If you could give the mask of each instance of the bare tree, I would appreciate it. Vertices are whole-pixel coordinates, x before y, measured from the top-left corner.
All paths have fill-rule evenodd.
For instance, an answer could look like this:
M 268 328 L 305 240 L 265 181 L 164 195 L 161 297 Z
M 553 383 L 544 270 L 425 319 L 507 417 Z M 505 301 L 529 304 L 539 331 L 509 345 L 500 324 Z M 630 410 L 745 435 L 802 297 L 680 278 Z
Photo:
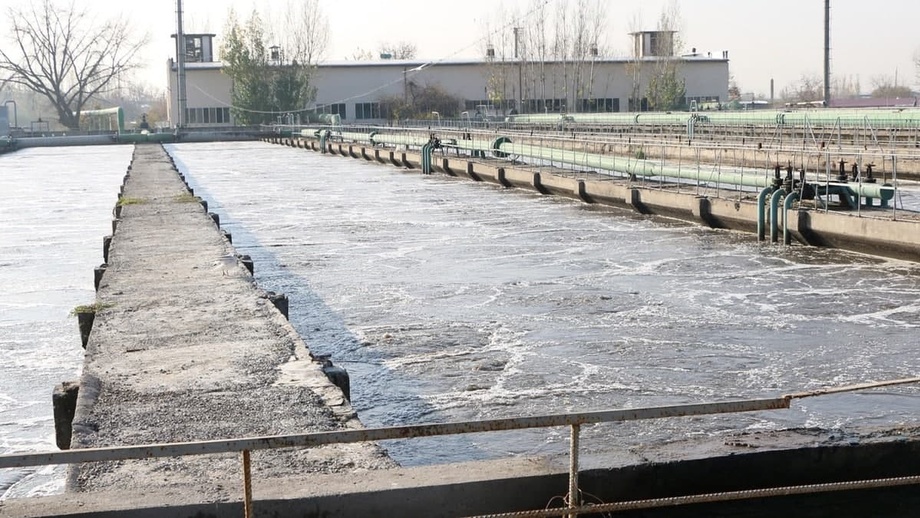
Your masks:
M 266 35 L 283 50 L 284 60 L 288 63 L 297 63 L 310 66 L 316 65 L 325 55 L 327 49 L 330 30 L 328 20 L 321 9 L 319 0 L 288 0 L 281 11 L 281 20 L 272 22 L 268 28 L 278 28 L 278 32 Z
M 351 60 L 358 61 L 368 61 L 373 60 L 374 55 L 371 51 L 360 47 L 357 47 L 350 57 Z
M 41 0 L 24 9 L 9 8 L 8 12 L 11 28 L 8 34 L 15 50 L 8 51 L 0 48 L 0 70 L 9 74 L 9 82 L 23 86 L 47 98 L 55 108 L 60 124 L 71 129 L 78 129 L 82 109 L 94 96 L 112 89 L 119 77 L 139 67 L 134 57 L 149 39 L 146 35 L 136 39 L 128 23 L 122 19 L 113 19 L 96 24 L 86 11 L 77 10 L 72 2 L 68 8 L 59 8 L 50 0 Z
M 909 87 L 902 85 L 898 85 L 895 79 L 888 75 L 879 75 L 871 78 L 871 82 L 873 87 L 871 94 L 873 98 L 886 98 L 890 99 L 905 98 L 909 98 L 913 97 L 912 91 Z
M 417 48 L 415 44 L 407 41 L 401 41 L 394 43 L 388 42 L 384 42 L 379 45 L 379 52 L 381 55 L 388 54 L 392 59 L 403 60 L 414 59 L 417 54 Z
M 823 81 L 819 76 L 812 74 L 807 74 L 802 76 L 799 80 L 783 89 L 781 96 L 785 101 L 795 103 L 808 103 L 816 101 L 823 100 Z
M 920 84 L 920 46 L 914 52 L 912 57 L 915 68 L 915 80 Z
M 524 12 L 507 10 L 500 4 L 493 14 L 494 21 L 484 23 L 486 47 L 484 51 L 490 64 L 488 73 L 489 97 L 507 109 L 512 105 L 511 100 L 523 102 L 517 109 L 524 111 L 579 111 L 580 101 L 592 96 L 596 77 L 595 62 L 602 46 L 607 23 L 606 4 L 603 0 L 578 0 L 574 2 L 558 2 L 552 7 L 544 0 L 532 0 Z
M 861 88 L 859 76 L 836 75 L 832 83 L 832 99 L 840 99 L 855 98 L 859 96 L 861 92 Z
M 681 17 L 679 5 L 673 0 L 662 12 L 657 26 L 658 36 L 656 44 L 657 48 L 652 49 L 655 56 L 654 65 L 647 89 L 646 95 L 651 109 L 661 111 L 667 111 L 682 108 L 686 100 L 686 93 L 685 80 L 680 73 L 680 66 L 681 62 L 678 57 L 683 46 L 680 34 Z
M 629 102 L 629 111 L 640 111 L 641 107 L 641 101 L 642 71 L 643 59 L 640 46 L 635 40 L 630 54 L 631 58 L 627 64 L 626 68 L 631 80 L 631 90 Z M 642 31 L 642 23 L 641 16 L 636 12 L 630 20 L 629 25 L 631 34 L 635 35 Z

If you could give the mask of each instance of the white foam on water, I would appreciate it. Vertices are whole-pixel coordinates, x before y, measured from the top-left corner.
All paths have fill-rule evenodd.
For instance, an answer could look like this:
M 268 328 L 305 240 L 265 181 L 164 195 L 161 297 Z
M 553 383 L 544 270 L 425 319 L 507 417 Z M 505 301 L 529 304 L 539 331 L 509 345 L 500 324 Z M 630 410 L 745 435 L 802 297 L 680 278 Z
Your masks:
M 761 245 L 749 234 L 707 230 L 685 224 L 663 224 L 613 210 L 602 210 L 573 201 L 440 177 L 424 177 L 400 170 L 257 143 L 172 146 L 198 192 L 221 208 L 222 220 L 233 226 L 234 242 L 258 256 L 257 281 L 282 285 L 310 303 L 297 329 L 339 360 L 354 361 L 363 374 L 352 381 L 360 416 L 368 425 L 693 402 L 731 397 L 767 397 L 795 391 L 912 374 L 920 358 L 913 336 L 920 269 L 914 265 L 825 249 Z M 862 420 L 900 422 L 905 414 L 902 398 L 881 396 L 895 410 L 863 412 L 841 403 L 799 407 L 785 413 L 725 417 L 674 424 L 644 423 L 597 429 L 616 442 L 722 432 L 733 427 L 756 429 L 804 426 L 808 421 L 829 426 Z M 509 442 L 476 441 L 490 451 L 521 451 Z M 555 446 L 552 430 L 535 442 Z

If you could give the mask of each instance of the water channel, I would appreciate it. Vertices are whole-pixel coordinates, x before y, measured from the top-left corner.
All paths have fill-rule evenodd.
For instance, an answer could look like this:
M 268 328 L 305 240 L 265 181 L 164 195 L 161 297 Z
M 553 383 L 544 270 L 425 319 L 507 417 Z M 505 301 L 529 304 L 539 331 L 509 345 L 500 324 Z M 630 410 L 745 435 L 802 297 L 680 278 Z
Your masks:
M 198 194 L 208 200 L 240 252 L 253 256 L 259 286 L 289 295 L 291 321 L 315 354 L 327 354 L 351 374 L 353 404 L 367 427 L 778 396 L 801 390 L 917 375 L 920 268 L 915 264 L 832 250 L 759 244 L 751 235 L 638 216 L 634 213 L 437 175 L 425 176 L 389 167 L 260 142 L 167 145 Z M 87 148 L 16 153 L 0 158 L 0 171 L 9 171 L 13 160 L 21 173 L 0 173 L 10 205 L 0 212 L 4 232 L 0 247 L 0 277 L 5 295 L 0 346 L 15 365 L 2 366 L 0 413 L 4 452 L 53 448 L 50 391 L 54 383 L 73 378 L 82 359 L 76 328 L 66 311 L 92 297 L 92 268 L 101 262 L 101 241 L 131 148 Z M 587 452 L 690 437 L 793 428 L 839 429 L 917 424 L 919 389 L 900 387 L 802 401 L 785 411 L 593 426 L 583 432 Z M 560 429 L 385 444 L 392 456 L 407 465 L 520 455 L 553 455 L 567 450 L 567 431 Z M 29 179 L 40 174 L 54 179 L 55 159 L 72 163 L 69 153 L 93 153 L 94 167 L 68 175 L 81 189 Z M 58 232 L 79 224 L 85 252 L 75 253 L 30 228 Z M 53 482 L 31 482 L 38 474 L 18 478 L 7 494 L 21 496 Z M 33 298 L 55 305 L 37 326 Z M 21 293 L 30 285 L 42 287 L 43 293 Z M 61 213 L 52 217 L 45 195 Z M 69 257 L 63 266 L 48 258 Z

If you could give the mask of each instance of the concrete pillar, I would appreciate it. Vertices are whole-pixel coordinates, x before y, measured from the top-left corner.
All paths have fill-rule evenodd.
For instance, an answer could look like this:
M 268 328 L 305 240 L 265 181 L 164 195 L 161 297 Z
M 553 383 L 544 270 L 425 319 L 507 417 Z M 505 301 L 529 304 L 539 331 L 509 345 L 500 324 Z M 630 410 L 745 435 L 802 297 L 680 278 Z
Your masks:
M 330 362 L 328 362 L 328 366 L 323 366 L 323 372 L 332 383 L 342 390 L 344 397 L 349 401 L 351 401 L 350 394 L 350 378 L 348 372 L 344 368 L 334 365 Z
M 95 310 L 91 311 L 83 312 L 77 312 L 76 314 L 78 321 L 78 327 L 80 335 L 82 347 L 85 349 L 87 345 L 94 321 L 95 315 Z
M 711 212 L 711 204 L 709 199 L 705 197 L 696 197 L 695 203 L 692 207 L 692 214 L 696 219 L 710 227 L 714 227 Z
M 208 216 L 211 218 L 218 228 L 220 228 L 220 219 L 219 214 L 211 212 L 208 212 Z
M 60 450 L 66 450 L 70 449 L 72 434 L 72 423 L 74 418 L 79 388 L 79 382 L 64 382 L 54 387 L 52 395 L 52 400 L 55 429 L 56 444 Z
M 273 292 L 267 292 L 267 297 L 281 313 L 288 320 L 289 301 L 286 295 Z
M 577 182 L 574 194 L 579 199 L 584 202 L 589 203 L 595 203 L 587 193 L 585 181 L 578 179 Z
M 103 276 L 107 268 L 107 264 L 104 263 L 94 269 L 94 286 L 96 291 L 98 291 Z
M 111 221 L 112 230 L 112 234 L 114 234 L 116 232 L 118 224 L 120 221 L 120 219 L 116 218 Z
M 467 174 L 472 180 L 477 181 L 482 181 L 482 180 L 479 176 L 475 174 L 474 169 L 474 165 L 472 162 L 468 162 L 467 165 Z
M 648 212 L 647 208 L 644 205 L 641 200 L 641 191 L 638 189 L 632 188 L 634 189 L 629 189 L 629 197 L 626 201 L 628 205 L 638 212 L 642 214 L 647 214 Z
M 541 174 L 538 172 L 533 173 L 532 184 L 534 190 L 542 194 L 549 194 L 542 185 Z
M 109 255 L 110 247 L 112 239 L 112 235 L 103 237 L 103 262 L 108 264 L 109 260 L 108 259 Z
M 243 254 L 237 256 L 239 260 L 249 272 L 251 276 L 254 275 L 254 263 L 251 257 L 248 255 Z
M 448 174 L 452 176 L 456 176 L 456 175 L 452 169 L 451 170 L 449 159 L 447 158 L 442 158 L 442 168 L 445 173 Z
M 199 197 L 198 200 L 199 203 L 203 208 L 206 213 L 208 210 L 208 202 L 205 200 Z
M 231 233 L 224 230 L 221 230 L 222 236 L 227 240 L 229 244 L 232 244 L 232 235 Z
M 507 188 L 511 187 L 511 184 L 507 181 L 505 169 L 501 167 L 497 169 L 497 174 L 496 178 L 499 184 Z

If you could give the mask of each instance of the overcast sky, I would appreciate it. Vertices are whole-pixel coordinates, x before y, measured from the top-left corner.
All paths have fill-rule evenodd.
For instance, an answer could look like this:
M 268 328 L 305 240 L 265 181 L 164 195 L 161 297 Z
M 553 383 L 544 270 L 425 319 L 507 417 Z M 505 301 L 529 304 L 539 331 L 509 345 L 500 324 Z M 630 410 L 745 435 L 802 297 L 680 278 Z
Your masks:
M 679 0 L 683 38 L 686 52 L 692 47 L 719 57 L 724 49 L 729 52 L 731 73 L 743 92 L 769 95 L 770 79 L 776 79 L 776 92 L 805 75 L 822 76 L 824 2 L 820 0 Z M 533 0 L 464 0 L 460 2 L 441 2 L 434 0 L 320 0 L 332 30 L 327 59 L 350 59 L 359 48 L 375 51 L 381 41 L 408 41 L 416 44 L 420 58 L 435 60 L 450 57 L 476 57 L 481 53 L 484 23 L 495 22 L 496 5 L 524 12 Z M 832 0 L 832 74 L 858 78 L 865 93 L 872 89 L 872 80 L 884 75 L 902 85 L 916 86 L 918 80 L 912 56 L 920 47 L 920 32 L 915 31 L 920 15 L 920 0 Z M 173 51 L 170 35 L 176 31 L 174 0 L 73 0 L 76 5 L 100 13 L 119 13 L 129 17 L 138 29 L 150 31 L 151 41 L 142 58 L 149 64 L 139 77 L 163 90 L 167 81 L 165 63 Z M 618 55 L 625 55 L 634 18 L 642 21 L 643 29 L 653 29 L 661 12 L 672 0 L 607 0 L 608 12 L 607 46 Z M 228 10 L 232 6 L 244 20 L 254 8 L 265 9 L 284 2 L 262 0 L 183 0 L 187 32 L 212 32 L 220 37 Z M 28 0 L 0 0 L 0 6 L 18 5 Z M 575 0 L 547 0 L 551 9 L 559 2 Z M 11 43 L 0 35 L 0 44 L 7 48 Z

